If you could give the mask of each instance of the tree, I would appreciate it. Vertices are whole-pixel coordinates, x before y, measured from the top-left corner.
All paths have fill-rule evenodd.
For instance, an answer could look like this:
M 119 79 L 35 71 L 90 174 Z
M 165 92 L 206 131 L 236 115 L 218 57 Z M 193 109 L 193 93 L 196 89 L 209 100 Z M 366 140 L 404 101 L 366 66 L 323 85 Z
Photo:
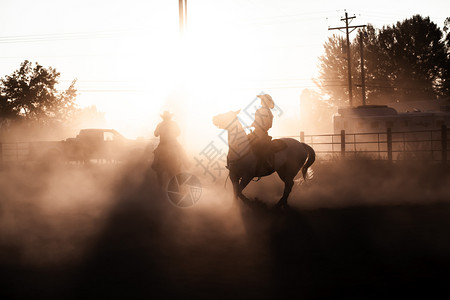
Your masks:
M 324 45 L 325 54 L 320 57 L 319 80 L 315 82 L 323 92 L 332 96 L 334 104 L 341 106 L 348 103 L 348 86 L 347 82 L 348 78 L 346 47 L 347 47 L 346 42 L 342 37 L 336 35 L 332 35 Z M 354 64 L 351 64 L 352 74 L 355 74 L 355 68 Z M 351 47 L 351 54 L 355 53 L 354 44 Z M 350 60 L 354 63 L 354 58 Z M 356 94 L 354 90 L 352 94 Z
M 37 125 L 40 127 L 57 123 L 62 123 L 70 119 L 71 115 L 76 109 L 75 102 L 77 92 L 75 88 L 76 79 L 74 80 L 66 91 L 58 92 L 56 88 L 61 73 L 50 67 L 47 69 L 37 63 L 33 64 L 26 60 L 20 65 L 20 68 L 0 81 L 0 118 L 9 122 L 21 120 L 30 125 Z
M 450 97 L 450 17 L 449 17 L 445 19 L 443 31 L 447 34 L 444 41 L 446 46 L 447 53 L 446 51 L 446 66 L 444 70 L 443 69 L 442 80 L 442 93 L 448 97 Z
M 428 19 L 417 15 L 391 26 L 386 26 L 379 30 L 370 25 L 365 29 L 361 31 L 364 36 L 364 49 L 366 80 L 366 95 L 368 104 L 385 104 L 395 101 L 408 101 L 434 99 L 438 96 L 449 95 L 443 84 L 449 78 L 445 76 L 445 71 L 448 66 L 448 44 L 444 43 L 442 31 L 432 22 Z M 343 38 L 334 35 L 324 44 L 325 52 L 320 58 L 319 86 L 323 92 L 330 95 L 335 104 L 342 105 L 348 96 L 347 77 L 347 62 L 342 57 L 342 50 Z M 361 92 L 358 86 L 361 80 L 359 36 L 351 43 L 351 57 L 354 103 L 361 103 Z
M 11 119 L 13 119 L 17 116 L 11 104 L 6 97 L 0 94 L 0 128 L 7 126 Z
M 379 35 L 379 44 L 384 52 L 392 57 L 389 73 L 392 82 L 397 91 L 396 96 L 397 100 L 401 101 L 433 99 L 440 91 L 439 83 L 443 68 L 445 68 L 445 46 L 442 40 L 442 33 L 436 25 L 426 18 L 416 15 L 410 19 L 391 27 L 387 27 L 382 30 Z

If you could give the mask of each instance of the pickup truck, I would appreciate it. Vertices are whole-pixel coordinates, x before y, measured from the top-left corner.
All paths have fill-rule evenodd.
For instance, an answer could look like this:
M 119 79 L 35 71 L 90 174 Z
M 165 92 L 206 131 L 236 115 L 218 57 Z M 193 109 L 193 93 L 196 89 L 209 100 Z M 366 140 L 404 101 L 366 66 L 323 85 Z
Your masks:
M 151 155 L 157 141 L 155 139 L 147 140 L 141 138 L 134 140 L 128 139 L 113 129 L 82 129 L 76 137 L 70 138 L 60 141 L 43 141 L 12 143 L 2 143 L 0 149 L 2 162 L 15 161 L 30 161 L 53 162 L 74 162 L 87 163 L 93 160 L 100 162 L 120 162 L 140 159 L 147 160 L 151 158 Z

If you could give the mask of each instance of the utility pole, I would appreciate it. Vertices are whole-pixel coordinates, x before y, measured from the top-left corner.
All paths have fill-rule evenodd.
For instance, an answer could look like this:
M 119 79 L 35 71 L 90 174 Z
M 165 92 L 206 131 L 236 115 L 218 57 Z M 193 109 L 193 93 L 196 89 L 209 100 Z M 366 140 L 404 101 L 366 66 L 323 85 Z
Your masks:
M 359 27 L 364 27 L 367 25 L 363 25 L 349 26 L 350 22 L 348 21 L 356 18 L 355 16 L 351 17 L 348 17 L 348 13 L 346 11 L 345 13 L 345 18 L 341 18 L 341 21 L 345 21 L 345 27 L 340 27 L 328 28 L 328 30 L 336 30 L 346 29 L 347 50 L 348 74 L 348 78 L 349 98 L 349 105 L 352 106 L 352 84 L 351 71 L 350 50 L 350 45 L 349 34 L 354 30 Z M 351 29 L 350 31 L 348 30 Z
M 359 37 L 360 39 L 360 45 L 361 63 L 361 77 L 362 95 L 362 105 L 365 106 L 366 104 L 365 82 L 365 76 L 364 61 L 363 48 L 364 50 L 363 39 L 363 34 L 361 30 Z
M 179 0 L 179 22 L 180 34 L 182 35 L 187 28 L 187 0 Z

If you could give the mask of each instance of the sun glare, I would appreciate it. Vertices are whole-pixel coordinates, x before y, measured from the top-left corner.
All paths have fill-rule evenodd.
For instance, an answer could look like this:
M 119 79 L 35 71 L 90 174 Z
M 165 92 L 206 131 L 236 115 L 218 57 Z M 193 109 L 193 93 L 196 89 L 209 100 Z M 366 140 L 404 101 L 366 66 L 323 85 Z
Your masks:
M 213 115 L 227 111 L 241 109 L 248 105 L 261 90 L 263 83 L 263 75 L 267 73 L 267 64 L 260 43 L 261 39 L 257 32 L 232 19 L 234 8 L 229 5 L 221 8 L 220 15 L 212 13 L 208 15 L 194 14 L 193 7 L 187 30 L 181 36 L 177 26 L 173 26 L 174 20 L 167 26 L 160 26 L 157 31 L 148 31 L 134 37 L 129 37 L 129 44 L 112 44 L 107 46 L 119 53 L 115 62 L 104 69 L 111 70 L 107 77 L 119 81 L 130 82 L 121 93 L 107 93 L 98 109 L 105 112 L 110 127 L 117 128 L 130 137 L 143 136 L 152 136 L 153 130 L 161 119 L 159 115 L 166 109 L 174 113 L 174 118 L 183 129 L 184 135 L 190 140 L 201 138 L 208 139 L 218 131 L 210 122 Z M 99 103 L 100 95 L 93 95 Z M 122 87 L 113 87 L 113 91 Z M 167 19 L 160 22 L 167 24 Z M 198 132 L 203 132 L 199 138 Z M 134 45 L 132 50 L 129 45 Z
M 260 65 L 255 46 L 257 42 L 256 37 L 250 37 L 229 24 L 207 28 L 193 24 L 188 32 L 169 41 L 166 41 L 165 50 L 161 49 L 159 53 L 154 50 L 151 59 L 152 65 L 142 70 L 140 77 L 149 82 L 157 82 L 161 84 L 154 88 L 157 99 L 152 98 L 149 102 L 149 97 L 143 98 L 141 111 L 145 111 L 154 115 L 159 123 L 159 113 L 164 110 L 168 110 L 174 113 L 174 117 L 185 130 L 189 140 L 198 138 L 196 132 L 203 131 L 202 137 L 207 139 L 209 135 L 217 134 L 217 130 L 211 123 L 212 116 L 220 112 L 239 109 L 246 105 L 259 91 L 246 90 L 241 88 L 249 79 L 256 76 L 260 70 Z

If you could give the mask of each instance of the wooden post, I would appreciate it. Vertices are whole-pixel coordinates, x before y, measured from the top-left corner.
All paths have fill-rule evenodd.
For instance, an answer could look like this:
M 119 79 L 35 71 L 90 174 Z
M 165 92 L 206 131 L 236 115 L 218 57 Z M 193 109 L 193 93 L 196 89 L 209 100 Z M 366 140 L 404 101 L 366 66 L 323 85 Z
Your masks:
M 387 128 L 387 147 L 388 161 L 390 161 L 391 162 L 393 157 L 392 154 L 392 130 L 391 128 Z
M 345 142 L 346 144 L 345 137 L 345 130 L 341 130 L 341 158 L 344 159 L 345 159 Z
M 441 154 L 442 162 L 445 163 L 447 162 L 447 127 L 446 125 L 442 125 L 441 130 L 441 149 L 442 153 Z
M 3 145 L 0 141 L 0 164 L 4 163 L 3 162 Z
M 300 142 L 304 142 L 303 143 L 305 142 L 304 133 L 302 130 L 300 133 Z

